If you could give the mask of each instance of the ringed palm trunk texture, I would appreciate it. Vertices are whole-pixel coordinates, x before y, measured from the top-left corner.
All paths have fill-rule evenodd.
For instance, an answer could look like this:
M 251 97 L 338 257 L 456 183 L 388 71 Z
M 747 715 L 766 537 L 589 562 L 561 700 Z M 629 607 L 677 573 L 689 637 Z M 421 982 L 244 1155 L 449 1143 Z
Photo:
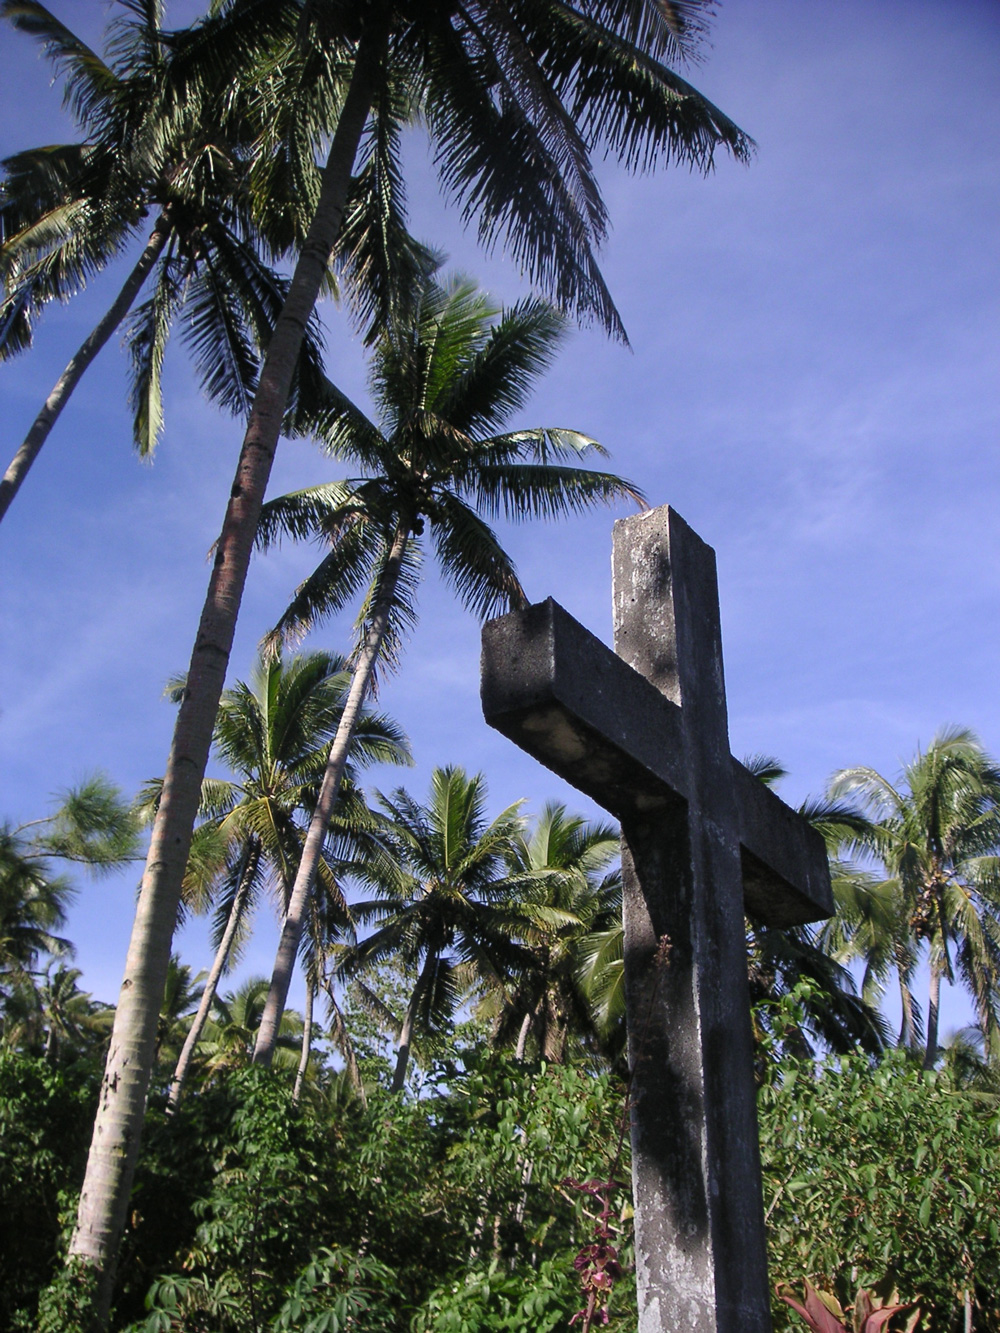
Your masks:
M 395 532 L 383 571 L 369 629 L 357 659 L 349 691 L 337 732 L 331 745 L 319 797 L 308 829 L 280 937 L 268 995 L 254 1047 L 253 1062 L 267 1066 L 271 1063 L 305 922 L 316 873 L 354 734 L 388 625 L 409 531 L 409 524 L 401 524 Z
M 310 1056 L 315 990 L 315 984 L 309 979 L 307 986 L 304 1013 L 304 1019 L 300 1057 L 293 1089 L 292 1102 L 297 1105 L 300 1099 Z
M 427 984 L 436 958 L 429 952 L 411 996 L 400 1032 L 397 1060 L 390 1091 L 396 1093 L 403 1091 L 412 1042 L 412 1036 L 417 1006 L 424 988 Z
M 926 1044 L 926 1048 L 922 1066 L 925 1071 L 933 1069 L 937 1056 L 940 994 L 943 965 L 932 959 L 930 967 Z
M 150 272 L 163 251 L 170 234 L 171 224 L 165 212 L 158 219 L 139 259 L 110 308 L 88 336 L 71 359 L 50 393 L 0 482 L 0 521 L 4 517 L 60 414 L 82 376 L 124 319 Z
M 137 908 L 74 1233 L 67 1260 L 84 1262 L 99 1273 L 94 1326 L 104 1328 L 109 1316 L 115 1264 L 137 1158 L 156 1031 L 192 831 L 258 519 L 305 326 L 314 305 L 342 219 L 355 155 L 371 103 L 374 70 L 382 50 L 360 53 L 324 171 L 318 208 L 301 251 L 263 366 L 215 558 L 173 738 Z
M 244 912 L 259 858 L 259 849 L 250 843 L 243 859 L 240 880 L 223 935 L 207 979 L 198 1009 L 178 1059 L 169 1093 L 167 1113 L 172 1114 L 178 1106 L 194 1052 L 208 1018 L 221 976 L 228 961 L 236 931 Z

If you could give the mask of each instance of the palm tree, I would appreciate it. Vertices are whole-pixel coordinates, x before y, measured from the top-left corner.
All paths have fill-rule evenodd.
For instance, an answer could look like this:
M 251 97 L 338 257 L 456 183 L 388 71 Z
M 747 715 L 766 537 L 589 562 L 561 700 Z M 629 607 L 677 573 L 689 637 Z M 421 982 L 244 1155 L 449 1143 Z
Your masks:
M 110 31 L 112 58 L 106 62 L 36 0 L 5 0 L 1 11 L 17 28 L 38 38 L 66 84 L 67 99 L 86 137 L 80 142 L 23 151 L 6 160 L 0 194 L 0 270 L 5 292 L 0 308 L 0 359 L 29 347 L 36 315 L 53 298 L 66 300 L 129 248 L 153 210 L 156 219 L 119 293 L 62 372 L 0 482 L 1 521 L 81 377 L 128 315 L 150 278 L 153 293 L 131 316 L 127 339 L 131 353 L 135 443 L 141 455 L 151 455 L 162 426 L 160 375 L 170 326 L 180 320 L 207 393 L 221 404 L 245 417 L 256 382 L 260 348 L 269 340 L 287 285 L 262 258 L 262 250 L 275 249 L 260 233 L 264 215 L 252 208 L 249 157 L 222 124 L 219 97 L 178 105 L 166 81 L 168 38 L 160 29 L 160 0 L 129 4 Z M 306 369 L 318 376 L 318 343 L 315 325 L 305 341 Z
M 753 145 L 734 124 L 663 63 L 693 56 L 705 34 L 709 0 L 652 5 L 646 0 L 550 0 L 529 7 L 488 0 L 453 6 L 402 6 L 374 0 L 350 6 L 302 0 L 231 0 L 218 6 L 171 58 L 177 82 L 197 88 L 208 79 L 204 54 L 218 61 L 210 82 L 227 89 L 238 75 L 269 101 L 276 143 L 323 143 L 325 166 L 302 183 L 317 202 L 261 369 L 195 640 L 166 770 L 165 790 L 151 839 L 74 1237 L 67 1257 L 97 1271 L 95 1318 L 107 1323 L 114 1258 L 126 1216 L 155 1038 L 155 1019 L 218 707 L 260 513 L 304 335 L 350 209 L 350 186 L 358 165 L 372 164 L 382 219 L 401 216 L 400 128 L 417 118 L 431 133 L 443 184 L 487 244 L 503 236 L 525 271 L 562 302 L 620 328 L 594 256 L 607 224 L 591 161 L 593 151 L 606 150 L 634 170 L 674 160 L 708 171 L 720 146 L 745 161 Z M 264 152 L 264 176 L 282 175 L 283 154 Z M 265 76 L 253 57 L 264 48 L 270 58 Z
M 40 1053 L 53 1065 L 68 1055 L 73 1057 L 91 1053 L 109 1033 L 113 1012 L 79 988 L 80 971 L 54 958 L 49 961 L 37 982 L 27 973 L 9 990 L 4 1003 L 2 1043 L 5 1047 L 27 1047 Z
M 346 954 L 340 970 L 345 977 L 358 976 L 396 958 L 415 979 L 399 1029 L 397 1061 L 391 1086 L 394 1093 L 402 1090 L 415 1032 L 438 1029 L 454 1012 L 464 993 L 476 982 L 496 985 L 511 968 L 523 968 L 531 961 L 512 938 L 522 922 L 512 894 L 525 875 L 511 869 L 523 823 L 514 804 L 488 823 L 485 815 L 486 787 L 482 774 L 468 777 L 460 767 L 433 770 L 429 802 L 422 806 L 400 788 L 391 797 L 379 796 L 379 804 L 392 823 L 387 840 L 392 854 L 390 861 L 367 869 L 368 878 L 379 891 L 378 896 L 353 905 L 353 913 L 360 926 L 374 925 L 374 931 Z
M 63 795 L 54 813 L 14 826 L 0 825 L 0 976 L 13 981 L 28 974 L 42 953 L 63 957 L 73 951 L 68 941 L 55 934 L 65 924 L 66 912 L 75 892 L 68 880 L 53 873 L 49 862 L 55 859 L 85 865 L 94 875 L 110 871 L 135 858 L 138 841 L 136 820 L 118 788 L 101 775 L 94 775 Z
M 172 1110 L 179 1102 L 190 1063 L 213 1004 L 218 982 L 228 966 L 256 900 L 265 888 L 271 888 L 280 912 L 284 914 L 301 851 L 304 818 L 311 812 L 326 760 L 326 748 L 339 723 L 350 678 L 342 659 L 330 653 L 314 653 L 285 660 L 275 656 L 259 664 L 251 683 L 240 682 L 224 694 L 216 724 L 215 753 L 236 778 L 206 782 L 204 805 L 207 818 L 200 831 L 214 829 L 227 847 L 227 857 L 207 895 L 216 902 L 216 951 L 199 1007 L 176 1065 L 168 1104 Z M 410 759 L 404 736 L 387 717 L 365 711 L 352 740 L 349 771 L 318 872 L 326 911 L 323 926 L 327 935 L 344 926 L 349 916 L 337 880 L 341 865 L 357 858 L 372 820 L 354 784 L 353 768 L 374 763 L 409 763 Z
M 375 349 L 370 380 L 373 397 L 380 410 L 381 429 L 343 396 L 331 394 L 322 425 L 332 453 L 359 463 L 366 474 L 358 479 L 316 487 L 269 502 L 261 516 L 261 540 L 266 546 L 282 535 L 325 537 L 331 551 L 302 586 L 271 637 L 272 644 L 300 635 L 366 586 L 350 694 L 329 760 L 284 923 L 255 1059 L 267 1064 L 270 1038 L 280 1017 L 304 923 L 316 856 L 337 791 L 357 709 L 363 704 L 381 653 L 397 656 L 400 628 L 414 620 L 413 594 L 426 527 L 444 572 L 468 607 L 482 617 L 527 601 L 510 559 L 479 512 L 511 518 L 549 517 L 626 497 L 642 503 L 636 488 L 614 475 L 570 465 L 600 447 L 573 430 L 540 429 L 495 433 L 524 402 L 532 380 L 552 358 L 565 323 L 546 302 L 526 301 L 504 313 L 495 308 L 468 282 L 457 280 L 446 286 L 427 281 L 413 321 L 387 330 Z
M 522 919 L 521 934 L 528 947 L 530 966 L 515 978 L 507 979 L 497 997 L 488 995 L 484 1013 L 501 1001 L 496 1027 L 497 1041 L 516 1040 L 516 1056 L 523 1059 L 529 1039 L 533 1038 L 539 1057 L 549 1063 L 564 1063 L 571 1036 L 592 1037 L 596 1031 L 592 1009 L 581 976 L 592 940 L 621 921 L 621 874 L 607 870 L 620 854 L 619 830 L 608 823 L 591 824 L 579 816 L 571 816 L 561 803 L 546 804 L 533 829 L 517 838 L 512 866 L 524 877 L 513 905 Z
M 912 990 L 920 951 L 908 928 L 907 913 L 897 884 L 837 854 L 844 848 L 856 846 L 857 833 L 863 832 L 867 821 L 856 812 L 850 827 L 835 831 L 828 844 L 831 854 L 830 867 L 836 914 L 820 927 L 816 936 L 818 946 L 838 964 L 844 966 L 859 962 L 864 966 L 859 995 L 870 1008 L 878 1009 L 894 972 L 900 1001 L 901 1022 L 896 1046 L 914 1052 L 923 1045 L 922 1009 Z
M 880 995 L 873 974 L 866 977 L 859 995 L 845 958 L 834 948 L 834 938 L 848 920 L 865 911 L 872 920 L 876 909 L 863 873 L 837 858 L 837 852 L 866 822 L 846 804 L 823 799 L 804 801 L 797 812 L 821 834 L 828 848 L 835 916 L 818 928 L 810 926 L 776 928 L 748 918 L 746 925 L 749 982 L 757 1037 L 778 1036 L 769 1022 L 777 1002 L 797 991 L 802 1021 L 789 1026 L 784 1015 L 778 1048 L 808 1059 L 813 1055 L 815 1042 L 833 1053 L 843 1054 L 859 1048 L 878 1055 L 886 1044 L 886 1027 L 876 1007 Z M 772 756 L 756 753 L 743 760 L 744 766 L 766 785 L 773 786 L 787 774 L 781 762 Z
M 881 864 L 888 890 L 895 898 L 893 956 L 902 982 L 909 986 L 915 954 L 925 951 L 929 965 L 924 1069 L 932 1068 L 937 1058 L 940 991 L 942 978 L 952 982 L 957 974 L 971 995 L 988 1050 L 1000 1048 L 1000 772 L 971 730 L 946 728 L 906 766 L 895 786 L 871 767 L 841 769 L 831 781 L 831 795 L 858 799 L 869 823 L 855 836 L 854 845 Z
M 182 963 L 178 955 L 172 954 L 159 1020 L 156 1051 L 157 1063 L 172 1066 L 183 1043 L 192 1015 L 203 995 L 202 974 L 194 977 L 190 966 Z
M 245 1067 L 250 1063 L 255 1038 L 267 993 L 267 982 L 264 977 L 249 978 L 232 994 L 214 997 L 213 1016 L 205 1027 L 204 1054 L 206 1058 L 205 1073 L 209 1081 L 228 1071 Z M 303 1025 L 302 1016 L 290 1010 L 284 1014 L 278 1044 L 277 1064 L 284 1069 L 294 1069 L 297 1063 Z
M 22 981 L 34 966 L 41 954 L 64 956 L 72 951 L 70 942 L 54 933 L 64 925 L 69 902 L 73 895 L 72 885 L 63 877 L 53 876 L 37 857 L 25 851 L 16 831 L 4 826 L 0 831 L 0 988 L 6 990 Z

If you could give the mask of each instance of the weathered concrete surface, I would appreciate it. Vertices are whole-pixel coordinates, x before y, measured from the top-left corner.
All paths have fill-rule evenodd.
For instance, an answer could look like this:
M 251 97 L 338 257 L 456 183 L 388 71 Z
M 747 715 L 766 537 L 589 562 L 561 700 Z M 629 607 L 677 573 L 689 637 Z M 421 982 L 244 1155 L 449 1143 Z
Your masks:
M 632 1135 L 641 1333 L 768 1333 L 770 1322 L 755 1106 L 743 911 L 779 926 L 820 919 L 833 909 L 823 840 L 730 756 L 714 553 L 667 507 L 615 524 L 614 555 L 615 654 L 550 601 L 492 623 L 483 630 L 483 702 L 486 720 L 622 820 L 626 989 L 632 1066 Z
M 747 913 L 765 924 L 786 927 L 828 918 L 834 911 L 827 853 L 822 836 L 733 757 L 733 781 L 739 821 L 739 835 L 742 851 L 744 902 Z
M 660 692 L 551 599 L 488 623 L 483 629 L 482 700 L 486 721 L 620 818 L 629 812 L 658 807 L 686 793 L 680 709 L 663 698 Z

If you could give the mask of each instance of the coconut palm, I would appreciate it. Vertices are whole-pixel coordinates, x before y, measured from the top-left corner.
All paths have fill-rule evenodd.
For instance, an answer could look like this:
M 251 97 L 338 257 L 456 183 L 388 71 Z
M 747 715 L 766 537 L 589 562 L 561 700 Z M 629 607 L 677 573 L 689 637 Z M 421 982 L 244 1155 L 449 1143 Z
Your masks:
M 926 955 L 929 967 L 924 1068 L 932 1068 L 937 1058 L 940 982 L 959 978 L 971 995 L 981 1031 L 990 1050 L 1000 1049 L 1000 780 L 1000 771 L 971 730 L 951 727 L 940 732 L 904 769 L 895 785 L 870 767 L 842 769 L 831 781 L 831 795 L 858 800 L 869 824 L 855 836 L 854 845 L 880 863 L 889 892 L 895 896 L 896 945 L 901 950 L 897 967 L 908 986 L 912 975 L 911 959 L 919 952 Z
M 181 962 L 176 952 L 171 958 L 159 1019 L 156 1052 L 157 1063 L 172 1067 L 183 1044 L 193 1011 L 197 1008 L 203 994 L 202 975 L 194 976 L 190 966 Z
M 138 841 L 136 820 L 118 789 L 103 776 L 95 775 L 63 794 L 57 809 L 52 814 L 14 826 L 0 825 L 0 987 L 28 974 L 41 955 L 65 956 L 73 951 L 68 941 L 55 933 L 65 924 L 66 911 L 76 892 L 65 877 L 54 874 L 50 863 L 53 859 L 84 865 L 93 875 L 108 872 L 135 858 Z
M 523 922 L 514 901 L 514 890 L 526 878 L 523 872 L 511 869 L 523 823 L 515 803 L 488 823 L 486 815 L 486 783 L 481 773 L 469 778 L 460 767 L 435 768 L 428 803 L 422 806 L 401 788 L 388 797 L 379 794 L 379 806 L 392 823 L 387 839 L 391 859 L 363 872 L 378 894 L 352 906 L 359 926 L 374 926 L 374 930 L 345 955 L 340 971 L 345 977 L 360 976 L 389 960 L 397 960 L 415 980 L 399 1028 L 397 1059 L 391 1091 L 402 1090 L 415 1032 L 433 1032 L 451 1017 L 463 995 L 476 983 L 498 985 L 501 977 L 530 964 L 527 953 L 511 939 Z
M 0 988 L 6 990 L 23 980 L 43 954 L 63 956 L 73 951 L 69 941 L 55 933 L 65 924 L 66 910 L 74 892 L 68 880 L 51 874 L 41 859 L 25 851 L 16 831 L 4 826 L 0 831 Z
M 912 990 L 919 960 L 919 949 L 908 927 L 906 907 L 896 883 L 838 855 L 839 850 L 856 845 L 856 835 L 864 830 L 866 821 L 858 815 L 849 828 L 834 834 L 831 843 L 831 879 L 837 912 L 816 931 L 817 944 L 838 964 L 848 966 L 859 962 L 863 967 L 859 996 L 872 1008 L 879 1008 L 894 974 L 900 1003 L 901 1021 L 896 1046 L 915 1052 L 923 1043 L 922 1008 Z
M 376 346 L 369 383 L 381 420 L 377 426 L 343 396 L 331 394 L 322 425 L 331 453 L 361 465 L 361 478 L 314 487 L 270 502 L 261 513 L 261 542 L 267 546 L 283 535 L 320 537 L 331 551 L 298 590 L 270 641 L 297 637 L 365 589 L 351 690 L 329 760 L 282 931 L 255 1059 L 266 1064 L 301 937 L 318 848 L 339 784 L 356 712 L 367 696 L 380 655 L 397 658 L 401 630 L 416 618 L 413 601 L 425 528 L 445 574 L 465 604 L 481 618 L 527 601 L 511 561 L 480 514 L 516 519 L 550 517 L 626 497 L 642 503 L 636 488 L 614 475 L 572 465 L 600 449 L 594 441 L 571 430 L 539 429 L 497 433 L 524 402 L 533 379 L 552 358 L 565 322 L 548 303 L 529 300 L 504 313 L 496 308 L 468 282 L 456 280 L 445 286 L 427 281 L 413 320 L 388 329 Z
M 391 4 L 380 0 L 345 6 L 330 0 L 230 0 L 219 5 L 171 59 L 177 82 L 228 88 L 238 77 L 270 102 L 276 142 L 322 144 L 323 169 L 303 183 L 317 202 L 263 363 L 209 580 L 166 769 L 165 792 L 151 840 L 78 1218 L 68 1257 L 97 1270 L 96 1320 L 103 1325 L 109 1308 L 113 1259 L 123 1227 L 140 1136 L 158 1005 L 214 726 L 262 504 L 305 333 L 349 210 L 351 181 L 369 161 L 383 217 L 402 215 L 401 128 L 416 119 L 430 131 L 443 184 L 487 244 L 503 237 L 525 271 L 562 302 L 620 328 L 594 256 L 607 225 L 590 155 L 605 150 L 634 170 L 676 160 L 707 171 L 720 146 L 745 160 L 753 145 L 739 129 L 665 63 L 692 56 L 706 33 L 709 0 L 652 4 L 645 0 L 550 0 L 531 6 L 484 0 L 453 6 Z M 282 173 L 283 154 L 263 154 L 265 180 Z M 217 62 L 210 75 L 204 53 Z
M 866 824 L 853 808 L 841 802 L 811 799 L 799 806 L 798 813 L 822 835 L 828 848 L 835 916 L 818 928 L 811 926 L 776 928 L 748 918 L 746 925 L 749 982 L 756 1037 L 777 1036 L 769 1022 L 778 1001 L 797 991 L 802 1022 L 791 1026 L 784 1014 L 778 1049 L 809 1058 L 816 1042 L 833 1053 L 846 1053 L 859 1047 L 875 1055 L 886 1046 L 886 1027 L 876 1007 L 881 995 L 874 972 L 867 975 L 859 995 L 847 961 L 835 948 L 835 938 L 846 922 L 866 915 L 870 923 L 877 916 L 877 899 L 863 873 L 837 858 L 837 851 Z M 757 753 L 744 759 L 744 767 L 766 785 L 773 786 L 787 774 L 783 764 L 772 756 Z
M 267 342 L 288 286 L 264 261 L 277 248 L 261 235 L 264 214 L 252 207 L 249 159 L 234 133 L 237 127 L 218 95 L 182 102 L 171 95 L 167 77 L 169 40 L 160 28 L 161 0 L 120 1 L 125 13 L 111 26 L 108 61 L 101 58 L 36 0 L 6 0 L 1 11 L 17 28 L 36 37 L 66 84 L 66 100 L 86 137 L 82 141 L 20 152 L 5 161 L 0 196 L 0 359 L 29 347 L 37 315 L 50 300 L 69 298 L 132 247 L 152 210 L 155 220 L 119 293 L 63 371 L 0 482 L 1 520 L 80 379 L 113 334 L 126 322 L 131 356 L 135 444 L 144 457 L 152 453 L 162 426 L 160 375 L 170 326 L 179 321 L 207 393 L 224 406 L 245 417 L 256 382 L 260 347 Z M 304 344 L 309 374 L 318 375 L 318 345 L 315 325 Z M 133 311 L 134 303 L 148 282 L 153 294 Z
M 226 846 L 226 857 L 207 893 L 216 910 L 216 951 L 195 1018 L 191 1025 L 172 1080 L 169 1105 L 175 1107 L 181 1096 L 189 1065 L 212 1007 L 218 982 L 234 956 L 260 893 L 270 888 L 280 914 L 284 914 L 301 851 L 303 833 L 326 763 L 326 748 L 339 723 L 350 678 L 342 658 L 330 653 L 312 653 L 283 660 L 278 656 L 259 663 L 251 683 L 240 682 L 224 694 L 216 724 L 215 752 L 235 778 L 206 782 L 203 806 L 207 818 L 198 832 L 214 830 Z M 410 763 L 405 737 L 388 717 L 365 710 L 353 735 L 348 772 L 317 874 L 325 913 L 322 926 L 328 935 L 344 927 L 349 916 L 337 881 L 341 866 L 359 856 L 373 821 L 354 784 L 355 769 L 374 763 Z
M 228 1071 L 246 1067 L 250 1062 L 255 1038 L 267 993 L 267 982 L 264 977 L 249 978 L 233 994 L 214 996 L 213 1015 L 206 1026 L 204 1036 L 205 1073 L 208 1082 Z M 290 1009 L 283 1016 L 282 1028 L 278 1038 L 276 1063 L 281 1069 L 294 1069 L 297 1064 L 303 1026 L 302 1016 Z
M 619 871 L 607 872 L 621 851 L 618 828 L 606 823 L 592 823 L 568 813 L 564 804 L 547 803 L 533 828 L 517 837 L 512 866 L 523 878 L 513 905 L 521 918 L 521 935 L 527 946 L 531 964 L 515 978 L 505 979 L 500 992 L 488 996 L 482 1012 L 498 1007 L 495 1036 L 499 1042 L 515 1040 L 517 1058 L 523 1058 L 532 1039 L 540 1058 L 550 1063 L 564 1063 L 571 1037 L 594 1038 L 595 1028 L 593 1013 L 581 977 L 589 943 L 621 921 L 621 883 Z
M 40 1052 L 49 1063 L 56 1064 L 62 1059 L 92 1053 L 110 1031 L 113 1012 L 79 988 L 80 971 L 53 957 L 37 978 L 24 973 L 4 999 L 2 1044 L 7 1047 L 25 1047 Z

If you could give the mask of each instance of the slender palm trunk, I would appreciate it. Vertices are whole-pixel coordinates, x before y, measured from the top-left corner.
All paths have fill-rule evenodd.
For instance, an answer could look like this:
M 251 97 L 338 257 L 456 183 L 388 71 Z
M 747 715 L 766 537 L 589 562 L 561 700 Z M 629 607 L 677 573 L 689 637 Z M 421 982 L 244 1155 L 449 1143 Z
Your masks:
M 68 1262 L 81 1261 L 99 1274 L 93 1320 L 99 1329 L 107 1326 L 118 1246 L 125 1221 L 141 1134 L 159 1006 L 162 999 L 181 890 L 208 755 L 260 511 L 306 323 L 315 304 L 343 216 L 354 160 L 371 104 L 375 75 L 386 45 L 378 37 L 370 50 L 362 46 L 323 174 L 319 203 L 266 355 L 215 557 L 174 734 L 133 928 Z
M 322 983 L 328 999 L 330 1023 L 330 1038 L 336 1045 L 344 1059 L 348 1078 L 363 1108 L 367 1110 L 367 1099 L 355 1052 L 343 1014 L 337 1001 L 330 976 L 326 976 Z
M 433 954 L 429 953 L 418 977 L 407 1008 L 399 1038 L 397 1060 L 391 1087 L 391 1093 L 401 1092 L 404 1086 L 412 1042 L 412 1036 L 418 1002 L 428 981 L 432 967 L 436 961 Z
M 292 1098 L 293 1104 L 297 1105 L 300 1099 L 305 1076 L 307 1071 L 310 1056 L 315 990 L 315 986 L 312 979 L 308 977 L 307 982 L 301 1052 L 294 1085 Z
M 912 1050 L 916 1045 L 916 1029 L 913 1010 L 913 996 L 908 984 L 900 973 L 899 980 L 899 985 L 901 1008 L 901 1024 L 898 1042 L 898 1046 L 907 1050 Z
M 316 873 L 348 756 L 350 746 L 369 688 L 372 675 L 388 626 L 409 531 L 409 523 L 404 520 L 396 530 L 382 573 L 369 628 L 355 665 L 350 688 L 338 728 L 330 749 L 320 793 L 305 840 L 280 938 L 267 999 L 254 1051 L 254 1063 L 270 1065 L 303 930 Z
M 0 520 L 2 520 L 61 412 L 82 376 L 126 316 L 150 272 L 163 251 L 170 234 L 171 224 L 165 212 L 158 218 L 141 256 L 132 270 L 114 302 L 71 359 L 50 393 L 0 482 Z
M 515 1058 L 519 1060 L 524 1059 L 527 1040 L 531 1029 L 533 1016 L 532 1012 L 528 1011 L 525 1015 L 520 1028 L 515 1053 Z
M 250 839 L 242 859 L 240 877 L 222 939 L 216 952 L 198 1009 L 177 1062 L 169 1094 L 167 1112 L 172 1115 L 178 1106 L 193 1055 L 208 1018 L 221 976 L 228 962 L 236 932 L 242 919 L 259 860 L 259 845 Z
M 415 991 L 407 1008 L 400 1034 L 399 1042 L 397 1050 L 397 1059 L 390 1091 L 394 1093 L 402 1092 L 405 1082 L 405 1078 L 411 1047 L 417 995 Z
M 926 1044 L 923 1066 L 924 1071 L 933 1068 L 937 1057 L 940 991 L 943 967 L 936 959 L 932 958 L 930 966 Z
M 553 993 L 550 989 L 546 994 L 544 1004 L 544 1033 L 540 1046 L 540 1056 L 547 1064 L 562 1064 L 565 1058 L 566 1038 L 566 1020 Z

